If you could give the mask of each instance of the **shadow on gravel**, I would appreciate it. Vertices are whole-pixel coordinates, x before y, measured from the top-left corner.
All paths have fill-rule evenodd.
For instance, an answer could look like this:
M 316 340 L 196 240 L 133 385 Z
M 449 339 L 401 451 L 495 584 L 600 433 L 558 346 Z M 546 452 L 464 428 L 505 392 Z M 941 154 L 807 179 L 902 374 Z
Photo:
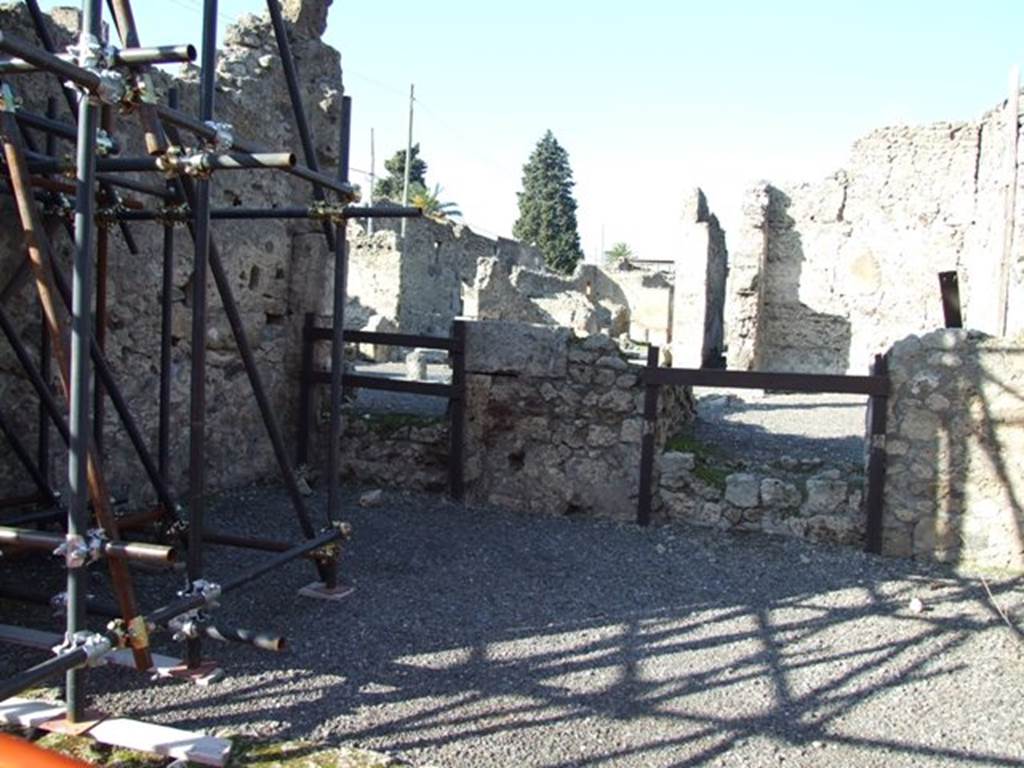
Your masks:
M 549 518 L 529 518 L 456 507 L 431 497 L 389 494 L 383 508 L 347 510 L 356 531 L 344 568 L 358 589 L 338 605 L 293 599 L 295 589 L 312 578 L 312 569 L 301 563 L 225 601 L 217 619 L 245 626 L 288 633 L 291 651 L 275 656 L 236 646 L 207 646 L 230 671 L 227 681 L 206 689 L 171 683 L 139 689 L 140 678 L 104 670 L 91 675 L 105 709 L 161 721 L 294 738 L 311 737 L 387 750 L 446 766 L 698 766 L 729 756 L 749 765 L 931 765 L 1024 766 L 1019 740 L 1021 658 L 978 584 L 946 573 L 842 550 L 811 549 L 800 542 Z M 279 492 L 244 494 L 220 517 L 240 533 L 289 531 Z M 244 566 L 253 557 L 221 549 L 207 559 L 218 578 Z M 1002 581 L 992 586 L 998 600 L 1007 600 L 1020 585 Z M 906 608 L 912 596 L 921 596 L 929 609 L 916 614 Z M 267 523 L 261 528 L 239 513 L 243 509 Z M 11 656 L 1 656 L 2 674 L 12 671 Z

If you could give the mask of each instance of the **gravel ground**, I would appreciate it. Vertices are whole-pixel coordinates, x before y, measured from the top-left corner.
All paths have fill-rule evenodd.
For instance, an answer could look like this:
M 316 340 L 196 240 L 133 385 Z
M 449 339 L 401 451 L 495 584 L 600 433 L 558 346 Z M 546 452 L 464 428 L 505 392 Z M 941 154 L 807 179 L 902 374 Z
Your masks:
M 364 746 L 439 766 L 857 766 L 1024 766 L 1024 644 L 996 614 L 979 581 L 938 568 L 757 535 L 738 536 L 677 527 L 650 528 L 581 519 L 530 517 L 454 505 L 437 497 L 387 492 L 381 507 L 365 509 L 349 502 L 345 516 L 356 528 L 343 567 L 356 592 L 338 604 L 295 598 L 295 590 L 313 577 L 308 563 L 297 563 L 226 599 L 217 619 L 289 635 L 290 650 L 277 656 L 238 646 L 208 646 L 230 674 L 207 689 L 168 681 L 141 688 L 142 678 L 125 670 L 98 669 L 90 677 L 102 709 L 182 726 Z M 283 492 L 265 488 L 225 496 L 212 516 L 217 528 L 285 536 L 295 531 Z M 209 570 L 219 578 L 260 560 L 260 556 L 222 549 L 208 551 Z M 992 579 L 996 602 L 1018 619 L 1024 611 L 1022 581 Z M 1 647 L 0 676 L 42 657 Z M 147 605 L 169 590 L 166 578 L 140 574 Z M 26 619 L 41 627 L 53 619 L 0 602 L 5 621 Z M 925 602 L 923 613 L 909 608 L 914 596 Z
M 867 398 L 860 396 L 821 394 L 779 394 L 750 390 L 697 389 L 695 393 L 698 417 L 693 426 L 693 435 L 727 457 L 766 463 L 785 455 L 798 459 L 819 459 L 828 464 L 840 463 L 863 464 Z

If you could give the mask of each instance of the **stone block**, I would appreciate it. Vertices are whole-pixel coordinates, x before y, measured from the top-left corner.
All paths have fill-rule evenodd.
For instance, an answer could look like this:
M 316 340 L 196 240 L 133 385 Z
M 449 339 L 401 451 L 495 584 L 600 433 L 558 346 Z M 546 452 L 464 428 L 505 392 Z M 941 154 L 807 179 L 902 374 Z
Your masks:
M 466 370 L 470 373 L 543 378 L 562 378 L 566 376 L 568 361 L 568 344 L 572 331 L 566 328 L 497 321 L 467 322 L 466 333 Z
M 755 475 L 745 473 L 734 473 L 726 476 L 725 500 L 730 504 L 738 508 L 748 508 L 757 506 L 759 502 L 759 482 Z
M 424 354 L 427 350 L 414 349 L 406 355 L 406 374 L 407 378 L 415 380 L 426 380 L 427 376 L 427 356 Z
M 807 482 L 807 499 L 802 511 L 807 515 L 829 514 L 840 510 L 845 504 L 847 496 L 848 486 L 847 481 L 834 477 L 821 474 L 811 478 Z
M 774 509 L 794 508 L 799 506 L 802 500 L 802 496 L 795 484 L 775 478 L 766 478 L 761 481 L 760 488 L 761 500 L 766 507 Z
M 620 442 L 627 443 L 640 443 L 643 435 L 643 420 L 640 418 L 631 418 L 623 420 L 619 436 Z
M 626 371 L 629 369 L 629 365 L 625 360 L 618 356 L 612 355 L 608 355 L 600 358 L 595 362 L 598 367 L 609 368 L 619 371 Z
M 661 475 L 660 483 L 663 487 L 671 489 L 679 489 L 690 485 L 691 473 L 696 465 L 694 454 L 670 451 L 663 454 L 660 458 Z

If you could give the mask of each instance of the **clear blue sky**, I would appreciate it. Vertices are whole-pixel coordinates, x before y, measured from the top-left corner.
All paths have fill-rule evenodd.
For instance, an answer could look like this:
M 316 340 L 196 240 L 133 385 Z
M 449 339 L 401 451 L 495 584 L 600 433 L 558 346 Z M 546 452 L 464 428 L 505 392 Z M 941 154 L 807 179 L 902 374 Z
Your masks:
M 537 140 L 549 127 L 567 150 L 575 173 L 581 235 L 588 256 L 599 251 L 603 227 L 605 246 L 623 239 L 642 257 L 670 257 L 679 239 L 679 209 L 687 188 L 700 185 L 727 228 L 734 224 L 742 190 L 757 180 L 814 179 L 840 167 L 854 138 L 888 124 L 974 119 L 1005 97 L 1008 67 L 1024 62 L 1024 3 L 1020 0 L 898 0 L 853 2 L 659 2 L 644 0 L 616 4 L 522 0 L 515 2 L 380 3 L 334 0 L 325 39 L 341 51 L 347 90 L 354 97 L 354 167 L 368 170 L 370 127 L 377 132 L 377 167 L 405 142 L 408 85 L 415 81 L 418 100 L 415 136 L 429 165 L 428 181 L 440 183 L 476 231 L 509 234 L 514 219 L 522 165 Z M 198 42 L 201 0 L 135 0 L 143 44 Z M 220 0 L 222 23 L 244 12 L 263 12 L 261 0 Z

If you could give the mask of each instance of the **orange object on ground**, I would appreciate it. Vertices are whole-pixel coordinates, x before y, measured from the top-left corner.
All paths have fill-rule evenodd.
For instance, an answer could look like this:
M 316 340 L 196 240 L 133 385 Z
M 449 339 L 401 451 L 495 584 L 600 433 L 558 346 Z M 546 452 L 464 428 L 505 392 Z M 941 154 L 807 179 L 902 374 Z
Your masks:
M 0 733 L 0 768 L 90 768 L 91 764 L 44 749 L 22 739 Z

